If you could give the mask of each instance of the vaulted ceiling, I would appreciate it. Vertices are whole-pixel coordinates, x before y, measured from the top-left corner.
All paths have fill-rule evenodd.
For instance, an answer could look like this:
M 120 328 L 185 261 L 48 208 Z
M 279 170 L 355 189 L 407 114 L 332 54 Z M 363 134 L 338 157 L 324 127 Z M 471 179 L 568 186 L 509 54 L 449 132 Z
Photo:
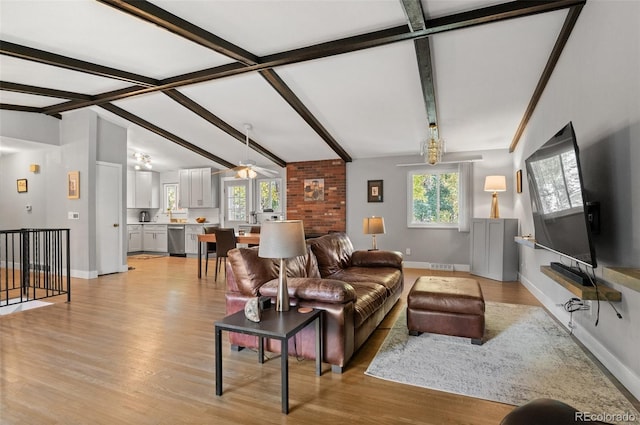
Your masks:
M 427 139 L 429 123 L 435 123 L 449 153 L 515 147 L 586 0 L 496 2 L 475 0 L 286 1 L 94 0 L 0 0 L 0 108 L 59 116 L 85 107 L 129 129 L 129 150 L 149 153 L 158 171 L 194 166 L 232 167 L 248 158 L 267 168 L 293 162 L 341 158 L 345 160 L 418 154 L 421 142 Z M 250 153 L 245 150 L 244 122 L 252 124 Z M 2 144 L 21 143 L 3 139 Z

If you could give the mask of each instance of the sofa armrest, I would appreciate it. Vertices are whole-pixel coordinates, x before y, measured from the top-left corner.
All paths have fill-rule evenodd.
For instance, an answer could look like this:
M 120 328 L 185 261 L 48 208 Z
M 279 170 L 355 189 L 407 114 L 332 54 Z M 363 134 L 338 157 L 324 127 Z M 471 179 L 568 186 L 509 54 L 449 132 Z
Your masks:
M 315 278 L 287 278 L 287 285 L 289 296 L 299 299 L 319 301 L 334 304 L 343 304 L 357 300 L 354 288 L 348 283 L 338 280 Z M 277 297 L 278 279 L 274 279 L 262 285 L 259 289 L 260 295 L 272 297 Z
M 352 259 L 352 266 L 361 267 L 392 267 L 402 269 L 403 258 L 402 253 L 395 251 L 376 250 L 372 251 L 359 250 L 353 252 Z

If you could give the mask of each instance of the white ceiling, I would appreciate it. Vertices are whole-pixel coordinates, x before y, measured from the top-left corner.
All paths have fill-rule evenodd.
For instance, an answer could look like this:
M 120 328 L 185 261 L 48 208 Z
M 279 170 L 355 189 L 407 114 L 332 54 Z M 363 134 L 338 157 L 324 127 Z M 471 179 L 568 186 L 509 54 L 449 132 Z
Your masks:
M 436 34 L 430 37 L 439 131 L 449 152 L 508 149 L 567 15 L 567 9 L 535 15 Z M 418 154 L 421 141 L 428 137 L 428 122 L 413 40 L 272 68 L 342 149 L 353 159 Z M 46 51 L 159 80 L 236 62 L 235 60 L 119 10 L 93 0 L 0 0 L 0 38 L 4 41 Z M 151 3 L 259 57 L 407 24 L 407 20 L 401 0 L 231 1 L 159 0 Z M 285 162 L 332 159 L 340 157 L 258 72 L 249 72 L 238 75 L 180 87 L 176 89 L 243 134 L 243 123 L 252 123 L 251 138 Z M 115 105 L 234 165 L 248 158 L 244 144 L 159 91 L 115 101 Z M 133 86 L 131 82 L 80 72 L 0 54 L 0 81 L 94 95 Z M 155 170 L 161 171 L 195 166 L 224 167 L 97 106 L 91 106 L 99 115 L 128 128 L 130 153 L 137 149 L 151 155 Z M 500 3 L 495 1 L 422 0 L 421 4 L 427 18 L 436 18 Z M 0 90 L 0 103 L 41 108 L 64 103 L 64 99 Z M 251 149 L 248 156 L 260 165 L 275 168 L 276 164 Z

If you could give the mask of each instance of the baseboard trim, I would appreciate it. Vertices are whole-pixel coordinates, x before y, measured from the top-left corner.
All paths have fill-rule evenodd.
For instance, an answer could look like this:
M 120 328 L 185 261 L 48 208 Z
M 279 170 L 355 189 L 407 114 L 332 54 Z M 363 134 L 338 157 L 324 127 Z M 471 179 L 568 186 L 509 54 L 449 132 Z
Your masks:
M 579 323 L 574 321 L 575 327 L 572 333 L 588 351 L 632 394 L 635 398 L 640 400 L 640 377 L 631 370 L 603 345 Z M 565 329 L 569 329 L 566 324 L 570 319 L 570 315 L 561 308 L 556 305 L 551 299 L 542 292 L 525 277 L 519 273 L 520 281 L 543 305 L 560 323 Z
M 430 269 L 431 262 L 419 262 L 407 261 L 403 261 L 403 267 L 407 268 L 420 269 Z M 454 264 L 454 271 L 459 271 L 470 272 L 470 264 Z

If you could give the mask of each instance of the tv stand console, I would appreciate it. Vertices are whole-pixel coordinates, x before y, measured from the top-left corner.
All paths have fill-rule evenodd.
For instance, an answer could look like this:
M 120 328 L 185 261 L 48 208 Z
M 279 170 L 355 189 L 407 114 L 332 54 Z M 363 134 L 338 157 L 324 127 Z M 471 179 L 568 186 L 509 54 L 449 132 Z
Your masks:
M 550 262 L 550 268 L 559 273 L 565 277 L 583 286 L 593 286 L 592 279 L 586 273 L 579 269 L 565 265 L 565 264 L 557 262 Z
M 598 299 L 603 300 L 607 299 L 612 302 L 621 302 L 621 292 L 614 289 L 603 284 L 598 284 L 597 289 L 598 293 L 596 295 L 596 287 L 592 286 L 584 286 L 577 283 L 552 269 L 550 266 L 541 266 L 540 268 L 541 272 L 571 292 L 577 297 L 583 300 L 594 300 Z

